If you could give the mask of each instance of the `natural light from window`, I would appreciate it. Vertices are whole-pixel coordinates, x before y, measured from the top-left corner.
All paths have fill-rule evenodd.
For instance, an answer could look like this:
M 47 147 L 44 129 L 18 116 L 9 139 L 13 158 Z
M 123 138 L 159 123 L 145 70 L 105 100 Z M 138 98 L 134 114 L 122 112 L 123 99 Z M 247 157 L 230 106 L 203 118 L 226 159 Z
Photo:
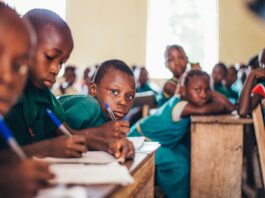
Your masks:
M 170 78 L 171 76 L 170 72 L 165 68 L 164 52 L 167 45 L 176 44 L 183 46 L 185 50 L 190 62 L 199 62 L 204 71 L 211 72 L 212 68 L 218 59 L 218 31 L 217 0 L 148 0 L 147 38 L 146 55 L 146 64 L 151 78 Z

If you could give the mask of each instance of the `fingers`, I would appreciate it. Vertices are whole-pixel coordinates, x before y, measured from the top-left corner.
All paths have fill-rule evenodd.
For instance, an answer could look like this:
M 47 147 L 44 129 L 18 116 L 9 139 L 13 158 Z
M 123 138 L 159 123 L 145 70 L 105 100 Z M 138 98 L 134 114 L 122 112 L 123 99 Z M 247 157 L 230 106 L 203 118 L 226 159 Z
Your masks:
M 83 136 L 78 135 L 74 135 L 68 138 L 71 138 L 74 143 L 85 144 L 86 140 L 87 139 Z
M 128 141 L 129 150 L 128 151 L 127 155 L 127 159 L 134 159 L 135 155 L 135 149 L 133 143 L 130 141 Z

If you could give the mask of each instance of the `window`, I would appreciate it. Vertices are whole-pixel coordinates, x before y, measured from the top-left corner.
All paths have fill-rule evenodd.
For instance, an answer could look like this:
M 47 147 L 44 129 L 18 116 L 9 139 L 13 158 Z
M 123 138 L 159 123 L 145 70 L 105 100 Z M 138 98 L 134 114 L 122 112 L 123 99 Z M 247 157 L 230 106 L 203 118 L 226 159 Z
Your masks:
M 18 13 L 22 15 L 26 13 L 28 11 L 34 8 L 43 8 L 51 10 L 55 12 L 60 15 L 64 20 L 65 18 L 65 8 L 66 8 L 65 4 L 65 0 L 29 0 L 25 1 L 19 0 L 4 0 L 9 6 L 17 10 Z
M 217 15 L 217 1 L 215 0 L 148 0 L 147 38 L 146 57 L 146 65 L 149 71 L 151 78 L 169 78 L 171 75 L 169 71 L 165 68 L 164 52 L 167 45 L 176 44 L 183 46 L 185 50 L 190 62 L 199 62 L 203 69 L 209 72 L 218 59 L 218 45 L 217 24 L 218 20 Z

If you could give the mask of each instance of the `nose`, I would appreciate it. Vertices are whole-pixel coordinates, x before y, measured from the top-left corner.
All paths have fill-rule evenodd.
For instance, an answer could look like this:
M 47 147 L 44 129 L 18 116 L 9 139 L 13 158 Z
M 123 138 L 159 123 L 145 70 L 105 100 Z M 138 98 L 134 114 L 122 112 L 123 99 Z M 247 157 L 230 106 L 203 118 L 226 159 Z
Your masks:
M 13 74 L 12 70 L 12 66 L 10 62 L 5 62 L 7 63 L 1 63 L 0 72 L 1 73 L 0 78 L 0 82 L 5 83 L 7 85 L 11 86 L 12 84 Z
M 206 91 L 201 91 L 200 97 L 203 99 L 206 99 L 207 98 L 207 94 Z
M 126 100 L 125 96 L 120 95 L 122 96 L 118 97 L 118 105 L 126 106 L 124 105 L 126 105 Z
M 56 76 L 57 76 L 60 71 L 61 67 L 61 65 L 56 63 L 57 64 L 52 64 L 50 68 L 50 72 Z

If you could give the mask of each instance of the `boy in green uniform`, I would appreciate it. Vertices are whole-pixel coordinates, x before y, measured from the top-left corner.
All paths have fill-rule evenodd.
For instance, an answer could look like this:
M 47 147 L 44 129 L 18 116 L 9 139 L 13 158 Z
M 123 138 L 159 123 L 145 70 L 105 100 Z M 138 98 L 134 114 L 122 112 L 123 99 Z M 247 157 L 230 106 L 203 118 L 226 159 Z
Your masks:
M 171 45 L 166 48 L 165 55 L 166 62 L 165 63 L 168 68 L 173 75 L 173 77 L 166 82 L 163 88 L 163 90 L 161 94 L 157 97 L 157 101 L 158 107 L 162 106 L 168 100 L 177 93 L 179 92 L 179 87 L 181 79 L 181 78 L 186 70 L 187 65 L 188 61 L 188 57 L 186 55 L 184 50 L 181 46 L 177 45 Z
M 5 117 L 19 143 L 24 145 L 29 144 L 23 147 L 27 155 L 51 156 L 58 157 L 80 157 L 82 153 L 86 151 L 87 147 L 91 149 L 102 150 L 108 151 L 112 153 L 116 156 L 122 155 L 126 155 L 128 147 L 125 140 L 109 141 L 103 138 L 104 134 L 113 128 L 104 128 L 100 131 L 93 129 L 85 129 L 82 131 L 77 131 L 69 129 L 74 136 L 70 137 L 62 136 L 53 138 L 62 132 L 57 127 L 51 120 L 46 113 L 46 108 L 50 108 L 66 127 L 64 112 L 60 104 L 49 89 L 54 83 L 57 75 L 61 68 L 61 65 L 68 59 L 73 48 L 73 42 L 71 32 L 67 24 L 58 15 L 51 11 L 43 9 L 34 9 L 25 14 L 24 18 L 28 18 L 35 29 L 38 36 L 38 41 L 34 66 L 31 68 L 29 81 L 25 90 L 19 102 L 12 108 L 10 113 Z M 6 146 L 5 143 L 0 143 L 2 147 Z M 117 133 L 121 131 L 116 130 Z M 39 142 L 35 144 L 30 143 Z
M 0 2 L 0 73 L 1 71 L 0 80 L 0 114 L 6 114 L 11 107 L 16 101 L 24 86 L 27 76 L 29 65 L 31 64 L 32 52 L 35 45 L 34 34 L 29 31 L 29 27 L 24 23 L 22 21 L 15 11 Z M 28 160 L 10 162 L 2 159 L 2 155 L 0 155 L 0 193 L 1 197 L 24 198 L 29 198 L 34 196 L 38 190 L 42 188 L 47 184 L 47 180 L 53 177 L 48 169 L 48 165 L 45 163 Z M 13 157 L 13 153 L 10 153 L 8 160 Z
M 92 81 L 89 86 L 89 91 L 90 95 L 86 96 L 80 95 L 69 95 L 60 97 L 59 99 L 66 114 L 66 120 L 70 127 L 74 129 L 82 129 L 96 127 L 101 131 L 101 129 L 108 128 L 113 130 L 108 132 L 110 136 L 118 130 L 122 133 L 125 134 L 129 132 L 129 123 L 122 120 L 129 110 L 132 104 L 135 94 L 135 83 L 133 74 L 129 67 L 123 61 L 117 60 L 109 60 L 102 63 L 97 70 Z M 117 120 L 118 121 L 112 122 L 110 116 L 105 107 L 105 104 L 109 104 Z M 131 142 L 127 141 L 130 150 L 128 153 L 127 158 L 132 158 L 134 155 L 133 147 Z
M 178 96 L 174 96 L 161 107 L 152 115 L 137 122 L 131 129 L 129 136 L 144 136 L 153 141 L 157 141 L 162 145 L 157 151 L 155 158 L 156 168 L 156 180 L 161 188 L 168 197 L 189 197 L 189 184 L 190 162 L 190 115 L 195 114 L 213 114 L 233 111 L 234 107 L 224 96 L 210 90 L 210 79 L 208 73 L 197 70 L 192 70 L 185 76 L 184 86 L 180 86 L 180 99 Z

